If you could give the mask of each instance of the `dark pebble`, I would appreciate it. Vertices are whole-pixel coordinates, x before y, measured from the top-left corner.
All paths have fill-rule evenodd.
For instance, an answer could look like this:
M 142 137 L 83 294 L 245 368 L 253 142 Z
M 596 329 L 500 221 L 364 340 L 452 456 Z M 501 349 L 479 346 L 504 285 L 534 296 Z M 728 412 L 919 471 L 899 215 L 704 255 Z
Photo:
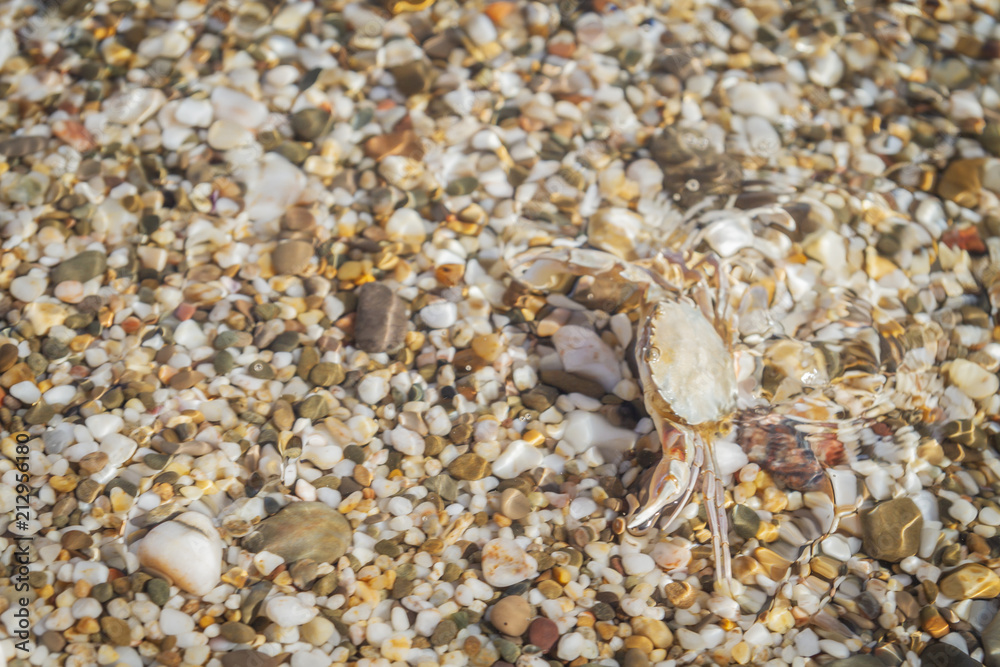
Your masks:
M 550 650 L 559 639 L 559 631 L 557 625 L 552 620 L 540 616 L 531 622 L 528 631 L 528 641 L 542 649 L 543 652 Z
M 409 319 L 405 302 L 397 296 L 391 288 L 381 283 L 365 283 L 358 291 L 358 302 L 354 329 L 355 343 L 359 349 L 369 353 L 388 352 L 393 353 L 403 346 Z
M 158 606 L 162 607 L 170 599 L 170 587 L 166 580 L 158 578 L 153 578 L 146 583 L 145 590 L 151 601 Z

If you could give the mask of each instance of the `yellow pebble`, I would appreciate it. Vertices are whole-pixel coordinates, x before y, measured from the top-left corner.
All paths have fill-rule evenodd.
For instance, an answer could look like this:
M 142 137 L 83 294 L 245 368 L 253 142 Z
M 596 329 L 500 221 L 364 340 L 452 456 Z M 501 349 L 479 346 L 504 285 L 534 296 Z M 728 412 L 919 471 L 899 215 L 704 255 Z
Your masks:
M 570 572 L 567 568 L 560 566 L 554 566 L 552 569 L 554 579 L 561 585 L 566 585 L 572 580 L 572 576 Z
M 212 625 L 216 624 L 217 620 L 213 617 L 207 615 L 203 615 L 199 620 L 198 625 L 203 629 L 207 628 Z
M 49 482 L 50 486 L 56 491 L 62 493 L 67 493 L 72 491 L 77 487 L 78 481 L 78 476 L 71 474 L 64 476 L 57 475 L 50 477 Z
M 745 641 L 740 641 L 732 648 L 732 657 L 737 663 L 743 665 L 749 662 L 751 655 L 751 651 L 749 646 Z

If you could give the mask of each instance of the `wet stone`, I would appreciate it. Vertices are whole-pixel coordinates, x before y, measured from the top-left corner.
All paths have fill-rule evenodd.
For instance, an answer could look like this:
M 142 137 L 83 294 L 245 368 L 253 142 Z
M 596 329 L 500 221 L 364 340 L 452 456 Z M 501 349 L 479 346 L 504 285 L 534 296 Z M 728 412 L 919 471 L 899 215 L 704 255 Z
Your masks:
M 527 630 L 532 614 L 531 605 L 522 597 L 518 595 L 510 595 L 502 598 L 492 606 L 489 619 L 495 628 L 507 635 L 514 636 L 520 636 Z
M 939 581 L 939 589 L 941 594 L 954 600 L 979 599 L 992 599 L 1000 596 L 1000 577 L 994 571 L 983 565 L 976 563 L 969 563 L 946 575 Z
M 300 333 L 293 331 L 287 331 L 278 335 L 271 343 L 269 348 L 276 352 L 289 352 L 295 349 L 300 344 Z
M 468 452 L 457 457 L 448 465 L 448 472 L 454 479 L 472 481 L 482 479 L 490 474 L 490 465 L 488 461 L 481 456 L 473 452 Z
M 275 371 L 273 366 L 266 362 L 258 360 L 250 364 L 248 368 L 248 372 L 251 377 L 264 380 L 270 380 L 275 378 Z
M 71 258 L 60 263 L 52 272 L 50 276 L 50 281 L 53 285 L 70 280 L 86 282 L 104 273 L 107 266 L 107 261 L 104 253 L 94 250 L 82 252 Z
M 890 562 L 898 562 L 904 558 L 915 555 L 919 547 L 923 521 L 919 509 L 910 498 L 898 498 L 880 504 L 861 516 L 864 550 L 871 557 Z
M 130 627 L 128 623 L 121 619 L 109 616 L 105 616 L 100 619 L 100 624 L 102 632 L 107 636 L 111 644 L 117 646 L 129 646 L 132 640 Z
M 345 554 L 352 538 L 352 532 L 349 522 L 339 513 L 321 502 L 294 502 L 260 523 L 256 532 L 244 539 L 243 544 L 249 551 L 257 552 L 265 550 L 280 556 L 287 562 L 308 558 L 318 562 L 331 562 Z
M 936 643 L 926 648 L 920 655 L 921 664 L 931 667 L 982 667 L 983 664 L 972 658 L 967 654 L 958 648 L 949 644 L 941 643 Z
M 559 639 L 560 635 L 558 628 L 555 622 L 550 619 L 543 617 L 538 617 L 531 622 L 528 631 L 528 642 L 538 647 L 544 652 L 549 651 Z
M 523 404 L 530 409 L 542 412 L 552 406 L 555 402 L 559 395 L 559 391 L 554 387 L 546 385 L 539 385 L 520 395 Z
M 161 607 L 169 600 L 170 594 L 170 587 L 166 580 L 159 578 L 154 578 L 146 583 L 145 590 L 151 601 Z
M 343 383 L 346 376 L 343 367 L 339 364 L 328 362 L 322 362 L 315 365 L 309 373 L 309 381 L 318 386 L 325 387 L 329 387 Z
M 432 646 L 445 646 L 455 639 L 458 633 L 458 628 L 455 622 L 450 619 L 445 619 L 438 624 L 433 633 L 430 640 Z
M 358 291 L 358 302 L 354 330 L 355 343 L 359 349 L 369 353 L 386 352 L 392 353 L 399 349 L 404 343 L 408 320 L 406 304 L 386 284 L 372 282 L 364 284 Z
M 18 349 L 16 345 L 9 343 L 7 343 L 0 346 L 0 372 L 5 372 L 11 368 L 17 361 L 18 357 Z
M 539 375 L 542 382 L 556 388 L 564 393 L 579 393 L 596 398 L 600 398 L 604 396 L 605 392 L 602 386 L 597 382 L 583 378 L 561 370 L 544 370 Z
M 256 632 L 249 626 L 243 623 L 231 621 L 222 624 L 220 627 L 220 635 L 224 638 L 232 642 L 239 644 L 248 644 L 253 642 L 256 636 Z
M 291 240 L 280 242 L 271 255 L 272 266 L 276 274 L 291 275 L 299 275 L 303 273 L 308 265 L 314 253 L 314 248 L 311 242 L 298 240 Z
M 732 521 L 735 532 L 741 537 L 748 540 L 755 537 L 760 525 L 760 519 L 756 511 L 746 505 L 738 504 L 734 506 L 732 514 Z
M 316 139 L 327 132 L 330 128 L 331 114 L 327 111 L 316 108 L 306 108 L 292 114 L 290 121 L 293 130 L 298 138 L 308 141 Z
M 329 407 L 325 398 L 317 393 L 306 398 L 297 404 L 295 408 L 296 413 L 300 417 L 314 420 L 323 418 L 329 415 Z

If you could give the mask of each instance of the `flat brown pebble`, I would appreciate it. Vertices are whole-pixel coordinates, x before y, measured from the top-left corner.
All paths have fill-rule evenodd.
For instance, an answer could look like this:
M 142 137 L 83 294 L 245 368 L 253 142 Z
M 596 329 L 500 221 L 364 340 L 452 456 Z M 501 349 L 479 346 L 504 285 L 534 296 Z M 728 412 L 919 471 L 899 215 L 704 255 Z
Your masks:
M 18 349 L 16 345 L 9 343 L 7 343 L 0 346 L 0 372 L 4 372 L 10 369 L 16 362 L 18 358 Z
M 271 414 L 271 419 L 276 427 L 281 430 L 286 431 L 291 429 L 294 423 L 295 416 L 291 405 L 287 400 L 280 399 L 275 402 Z
M 635 648 L 631 648 L 626 651 L 623 662 L 623 667 L 646 667 L 650 664 L 648 656 L 641 649 Z
M 501 599 L 491 607 L 490 616 L 490 622 L 500 631 L 509 636 L 520 636 L 527 630 L 532 616 L 532 607 L 521 595 L 511 595 Z
M 388 352 L 392 353 L 401 348 L 404 342 L 409 320 L 406 303 L 389 287 L 381 283 L 365 283 L 358 291 L 358 301 L 354 329 L 355 344 L 360 349 L 369 353 Z
M 205 379 L 205 375 L 197 371 L 189 370 L 184 370 L 171 377 L 168 383 L 171 388 L 177 390 L 183 390 L 192 388 L 200 382 Z
M 482 479 L 490 474 L 490 464 L 485 458 L 473 452 L 468 452 L 457 457 L 448 465 L 448 473 L 454 478 L 460 480 L 473 481 Z
M 898 562 L 907 557 L 916 555 L 919 546 L 923 523 L 923 518 L 918 507 L 911 499 L 903 497 L 881 503 L 871 510 L 861 515 L 864 551 L 873 558 L 890 562 Z
M 529 643 L 539 647 L 544 652 L 549 650 L 555 645 L 559 638 L 559 632 L 558 627 L 554 621 L 544 617 L 538 617 L 532 621 L 528 629 L 528 639 Z
M 304 272 L 314 254 L 313 244 L 307 241 L 294 240 L 280 242 L 271 255 L 272 268 L 276 274 L 298 275 Z
M 51 271 L 50 278 L 51 284 L 55 285 L 64 281 L 71 280 L 86 282 L 104 273 L 107 266 L 107 259 L 105 253 L 97 250 L 86 250 L 71 258 L 62 262 Z
M 109 458 L 107 454 L 103 452 L 93 452 L 86 455 L 80 459 L 79 464 L 82 471 L 91 474 L 98 472 L 104 468 L 109 463 Z
M 346 376 L 343 367 L 339 364 L 328 362 L 321 362 L 312 367 L 309 373 L 309 381 L 318 386 L 325 387 L 330 387 L 342 383 Z
M 52 653 L 57 653 L 61 652 L 67 643 L 65 638 L 58 632 L 49 630 L 43 633 L 40 639 L 41 643 Z
M 240 622 L 231 621 L 222 624 L 220 627 L 220 635 L 229 641 L 239 644 L 248 644 L 253 642 L 257 634 L 252 627 Z
M 61 538 L 60 542 L 63 547 L 68 550 L 77 551 L 88 548 L 93 545 L 93 540 L 90 535 L 82 531 L 76 530 L 71 530 L 64 533 Z
M 515 488 L 508 488 L 501 494 L 501 503 L 500 508 L 502 513 L 511 520 L 516 521 L 526 518 L 532 511 L 531 505 L 524 493 Z
M 606 393 L 600 384 L 594 381 L 577 376 L 562 370 L 544 370 L 539 375 L 541 381 L 546 384 L 555 387 L 565 393 L 579 393 L 596 398 L 602 398 Z
M 121 619 L 110 616 L 105 616 L 100 619 L 100 624 L 102 632 L 107 636 L 111 644 L 119 646 L 129 646 L 132 640 L 131 629 L 128 623 Z

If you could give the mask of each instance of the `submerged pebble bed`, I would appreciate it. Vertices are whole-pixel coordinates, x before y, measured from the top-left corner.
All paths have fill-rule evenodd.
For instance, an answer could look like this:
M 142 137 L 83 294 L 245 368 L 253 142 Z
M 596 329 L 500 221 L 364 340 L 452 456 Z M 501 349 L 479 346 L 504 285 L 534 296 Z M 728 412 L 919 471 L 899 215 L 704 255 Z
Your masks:
M 894 3 L 772 0 L 648 2 L 265 2 L 13 0 L 0 4 L 0 523 L 0 652 L 8 666 L 273 667 L 728 665 L 867 667 L 1000 665 L 1000 395 L 1000 328 L 1000 31 L 997 0 Z M 726 484 L 736 597 L 715 593 L 711 540 L 700 492 L 674 522 L 639 538 L 619 529 L 629 489 L 659 455 L 659 440 L 643 404 L 634 351 L 639 322 L 631 285 L 583 281 L 552 293 L 534 293 L 510 276 L 523 250 L 549 246 L 590 246 L 637 263 L 661 250 L 723 259 L 739 386 L 738 411 L 714 447 Z M 15 521 L 22 473 L 30 490 L 30 522 Z M 23 616 L 29 618 L 31 655 L 14 650 Z M 31 536 L 26 577 L 19 578 L 18 537 Z

